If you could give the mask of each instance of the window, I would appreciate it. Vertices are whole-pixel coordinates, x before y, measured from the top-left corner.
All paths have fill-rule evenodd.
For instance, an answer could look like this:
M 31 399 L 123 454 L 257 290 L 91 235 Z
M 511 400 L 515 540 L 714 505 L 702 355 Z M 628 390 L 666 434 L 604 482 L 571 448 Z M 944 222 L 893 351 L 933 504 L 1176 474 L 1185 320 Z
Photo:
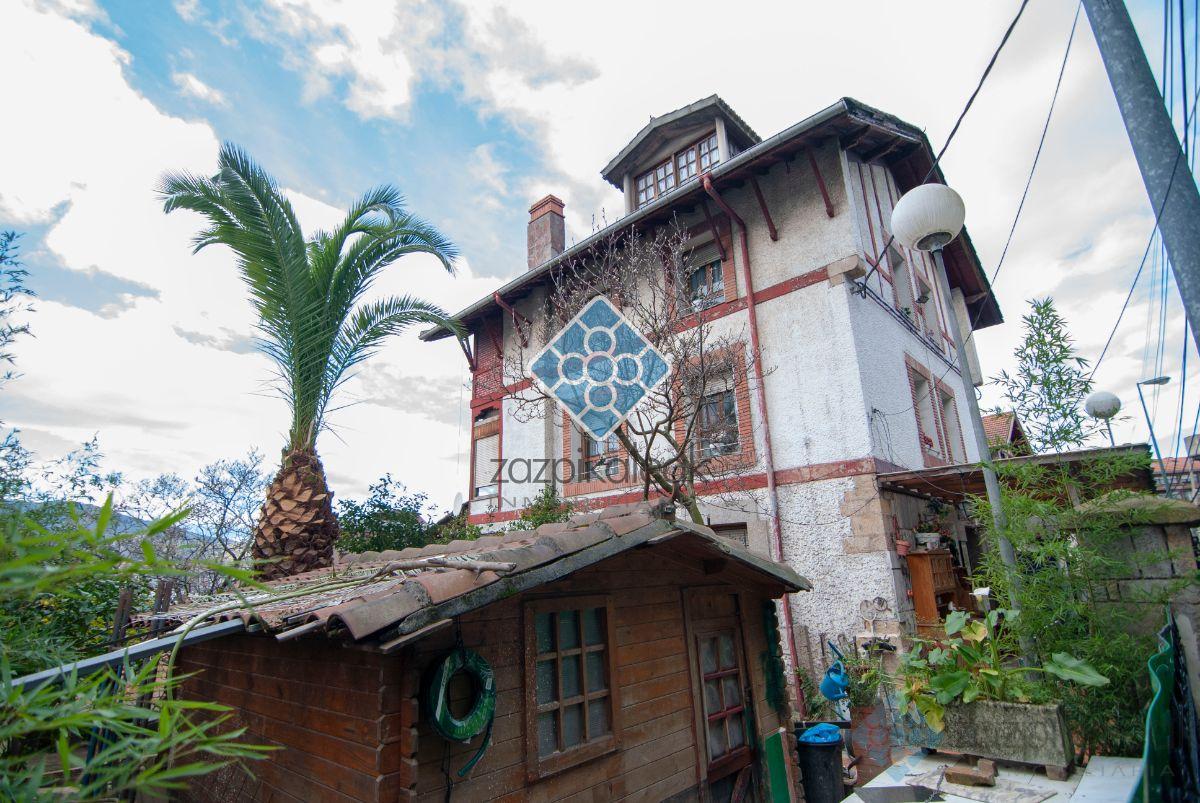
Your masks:
M 887 253 L 889 265 L 892 271 L 892 278 L 896 294 L 896 301 L 898 309 L 910 322 L 915 328 L 918 324 L 917 319 L 918 312 L 912 292 L 912 287 L 909 267 L 894 248 L 889 248 Z
M 714 133 L 699 143 L 701 172 L 706 171 L 720 162 L 720 156 L 716 134 Z
M 705 135 L 702 139 L 675 153 L 664 161 L 637 177 L 635 181 L 636 205 L 640 208 L 685 182 L 696 178 L 698 174 L 707 171 L 720 162 L 720 155 L 716 132 Z
M 940 451 L 938 447 L 938 430 L 929 381 L 925 376 L 910 368 L 909 375 L 918 427 L 918 434 L 923 452 L 940 456 Z
M 963 442 L 961 432 L 961 427 L 956 400 L 952 391 L 944 388 L 939 388 L 939 398 L 942 416 L 943 427 L 947 440 L 945 452 L 951 462 L 960 463 L 965 461 L 965 455 L 961 453 Z
M 729 454 L 738 451 L 739 442 L 736 397 L 732 388 L 705 395 L 701 401 L 697 415 L 696 431 L 699 454 L 703 458 Z
M 620 473 L 621 466 L 620 451 L 620 444 L 615 433 L 609 435 L 601 441 L 581 433 L 583 440 L 583 479 L 600 479 L 606 476 L 610 477 Z
M 473 498 L 496 496 L 499 491 L 499 484 L 495 481 L 499 473 L 500 444 L 499 423 L 499 409 L 491 408 L 482 412 L 476 417 L 473 430 L 474 442 L 473 485 Z
M 689 298 L 693 309 L 698 311 L 712 306 L 724 300 L 724 290 L 722 262 L 718 259 L 696 268 L 689 274 L 688 285 Z
M 710 777 L 722 769 L 738 763 L 749 751 L 746 735 L 746 708 L 743 698 L 745 684 L 744 675 L 733 629 L 697 635 L 697 647 L 703 691 L 703 709 Z
M 616 748 L 619 710 L 614 708 L 612 629 L 612 608 L 608 596 L 536 600 L 525 604 L 525 621 L 527 769 L 531 778 L 543 777 Z

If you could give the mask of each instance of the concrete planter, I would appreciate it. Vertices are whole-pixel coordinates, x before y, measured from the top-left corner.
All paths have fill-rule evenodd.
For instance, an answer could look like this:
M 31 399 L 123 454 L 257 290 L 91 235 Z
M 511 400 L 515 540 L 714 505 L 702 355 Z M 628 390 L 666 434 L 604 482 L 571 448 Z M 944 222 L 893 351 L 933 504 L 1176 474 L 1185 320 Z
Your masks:
M 877 776 L 892 763 L 891 748 L 892 734 L 888 712 L 884 706 L 878 704 L 867 707 L 852 706 L 850 710 L 851 718 L 850 741 L 852 755 L 858 760 L 855 765 L 858 775 L 857 785 L 862 786 Z
M 1051 777 L 1065 776 L 1073 762 L 1073 749 L 1060 704 L 1042 705 L 977 700 L 971 703 L 950 705 L 945 710 L 945 730 L 940 734 L 934 734 L 926 746 L 941 751 L 948 751 L 986 758 L 1044 766 Z

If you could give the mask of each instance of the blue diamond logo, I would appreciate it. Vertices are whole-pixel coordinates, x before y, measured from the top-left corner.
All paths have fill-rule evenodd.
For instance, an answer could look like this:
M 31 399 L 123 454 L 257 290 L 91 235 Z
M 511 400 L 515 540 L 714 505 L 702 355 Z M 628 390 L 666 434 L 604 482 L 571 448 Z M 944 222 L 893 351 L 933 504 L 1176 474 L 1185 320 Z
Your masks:
M 588 303 L 580 313 L 558 332 L 532 361 L 531 376 L 541 389 L 556 400 L 583 431 L 599 441 L 610 434 L 652 390 L 668 377 L 669 365 L 660 353 L 646 340 L 605 296 L 597 296 Z

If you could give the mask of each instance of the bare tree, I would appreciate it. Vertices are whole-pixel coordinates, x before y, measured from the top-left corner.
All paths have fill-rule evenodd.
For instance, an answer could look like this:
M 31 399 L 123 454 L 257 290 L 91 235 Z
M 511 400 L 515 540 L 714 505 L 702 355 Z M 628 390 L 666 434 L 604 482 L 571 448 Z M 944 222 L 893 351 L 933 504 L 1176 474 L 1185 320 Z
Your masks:
M 671 364 L 670 378 L 655 387 L 613 434 L 634 465 L 644 499 L 663 494 L 688 510 L 693 521 L 704 522 L 698 504 L 699 493 L 737 493 L 718 481 L 753 464 L 753 430 L 748 420 L 751 376 L 746 367 L 753 359 L 743 326 L 712 309 L 725 301 L 722 262 L 708 244 L 700 244 L 675 220 L 648 233 L 632 228 L 608 235 L 592 247 L 568 259 L 551 277 L 542 314 L 534 322 L 520 320 L 518 333 L 525 346 L 505 353 L 505 372 L 508 377 L 528 377 L 531 357 L 563 328 L 590 301 L 601 293 L 618 306 L 634 327 Z M 519 420 L 541 418 L 556 409 L 536 386 L 513 395 Z M 583 471 L 594 470 L 594 465 L 583 460 Z M 610 452 L 601 445 L 594 454 Z

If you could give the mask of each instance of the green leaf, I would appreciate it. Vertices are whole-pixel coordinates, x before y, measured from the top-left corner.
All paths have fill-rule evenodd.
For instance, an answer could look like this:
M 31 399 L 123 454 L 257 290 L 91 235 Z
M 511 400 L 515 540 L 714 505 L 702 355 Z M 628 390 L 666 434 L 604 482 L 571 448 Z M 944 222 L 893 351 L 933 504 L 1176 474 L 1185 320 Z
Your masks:
M 964 692 L 971 680 L 970 674 L 965 669 L 952 672 L 943 672 L 933 677 L 930 681 L 930 687 L 934 690 L 937 701 L 943 705 L 948 704 Z
M 1053 653 L 1051 660 L 1044 663 L 1043 669 L 1047 672 L 1067 681 L 1094 687 L 1103 686 L 1109 684 L 1109 679 L 1101 674 L 1093 667 L 1085 661 L 1076 658 L 1066 653 Z
M 982 642 L 988 635 L 988 630 L 985 624 L 979 621 L 974 621 L 963 628 L 962 634 L 964 639 L 971 642 Z
M 969 616 L 966 612 L 960 611 L 953 611 L 946 617 L 945 627 L 945 631 L 948 636 L 958 633 L 967 623 Z

